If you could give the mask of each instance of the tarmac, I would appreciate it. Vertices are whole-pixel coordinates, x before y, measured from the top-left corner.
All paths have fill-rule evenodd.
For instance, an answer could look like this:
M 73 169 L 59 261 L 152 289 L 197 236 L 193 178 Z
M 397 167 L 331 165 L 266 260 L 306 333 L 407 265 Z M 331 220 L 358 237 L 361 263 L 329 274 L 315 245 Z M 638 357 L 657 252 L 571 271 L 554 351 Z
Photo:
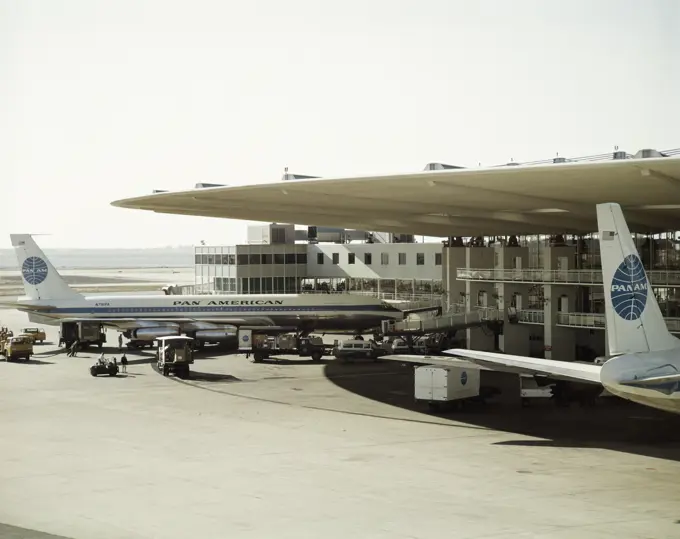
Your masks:
M 461 539 L 680 538 L 680 418 L 614 399 L 606 399 L 593 409 L 558 409 L 545 400 L 527 409 L 502 402 L 437 416 L 412 400 L 413 367 L 391 362 L 342 365 L 329 358 L 318 365 L 299 357 L 261 364 L 208 347 L 196 360 L 190 381 L 163 377 L 156 371 L 152 352 L 129 354 L 128 375 L 92 378 L 88 369 L 99 353 L 96 349 L 69 359 L 52 344 L 43 344 L 29 363 L 0 363 L 0 537 L 34 539 L 221 538 L 452 538 Z M 0 323 L 16 330 L 28 324 L 23 313 L 0 310 Z M 56 343 L 56 328 L 46 327 L 50 343 Z M 108 340 L 115 343 L 118 334 L 109 331 Z M 105 354 L 121 357 L 113 347 Z

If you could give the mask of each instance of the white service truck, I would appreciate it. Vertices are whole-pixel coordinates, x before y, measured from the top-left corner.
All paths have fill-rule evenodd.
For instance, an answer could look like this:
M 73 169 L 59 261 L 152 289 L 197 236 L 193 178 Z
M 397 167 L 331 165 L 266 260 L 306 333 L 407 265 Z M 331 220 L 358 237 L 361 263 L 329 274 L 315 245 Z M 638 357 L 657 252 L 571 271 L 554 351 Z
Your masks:
M 81 321 L 77 322 L 61 322 L 60 326 L 59 341 L 59 346 L 63 345 L 68 349 L 77 339 L 82 347 L 87 347 L 91 345 L 95 345 L 101 348 L 106 341 L 106 334 L 101 323 L 94 321 Z
M 240 353 L 253 354 L 253 361 L 257 363 L 276 355 L 296 355 L 300 357 L 311 357 L 312 361 L 319 362 L 327 352 L 327 347 L 323 342 L 322 338 L 317 336 L 299 336 L 293 333 L 267 334 L 270 330 L 266 328 L 238 328 L 238 344 Z
M 169 376 L 172 372 L 179 378 L 189 379 L 190 375 L 190 365 L 194 363 L 193 350 L 193 339 L 185 336 L 166 336 L 158 338 L 157 359 L 157 367 L 159 372 L 165 376 Z
M 480 368 L 453 365 L 446 366 L 425 365 L 414 368 L 414 396 L 417 401 L 425 401 L 432 410 L 438 410 L 442 408 L 459 409 L 464 406 L 465 401 L 480 396 Z

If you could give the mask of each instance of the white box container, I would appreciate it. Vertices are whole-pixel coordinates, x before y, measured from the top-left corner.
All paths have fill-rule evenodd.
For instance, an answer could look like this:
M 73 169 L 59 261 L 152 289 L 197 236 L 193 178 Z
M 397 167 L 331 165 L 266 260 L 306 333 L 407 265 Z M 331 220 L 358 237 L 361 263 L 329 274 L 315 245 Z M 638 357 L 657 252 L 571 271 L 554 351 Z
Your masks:
M 437 366 L 427 365 L 415 368 L 414 385 L 415 399 L 431 402 L 447 402 L 479 396 L 480 386 L 480 369 L 458 366 Z

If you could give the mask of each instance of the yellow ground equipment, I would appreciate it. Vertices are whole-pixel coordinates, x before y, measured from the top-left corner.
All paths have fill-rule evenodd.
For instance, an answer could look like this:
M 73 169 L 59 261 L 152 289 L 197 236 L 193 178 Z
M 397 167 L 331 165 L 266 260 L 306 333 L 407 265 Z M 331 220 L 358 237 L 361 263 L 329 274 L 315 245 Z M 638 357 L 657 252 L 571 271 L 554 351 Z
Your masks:
M 33 338 L 33 342 L 40 342 L 41 345 L 46 339 L 46 335 L 45 332 L 42 328 L 34 327 L 29 327 L 21 329 L 21 334 L 30 336 Z
M 15 337 L 8 337 L 4 339 L 0 345 L 0 353 L 4 356 L 6 361 L 23 359 L 24 361 L 28 361 L 33 353 L 33 340 L 30 336 L 20 335 Z

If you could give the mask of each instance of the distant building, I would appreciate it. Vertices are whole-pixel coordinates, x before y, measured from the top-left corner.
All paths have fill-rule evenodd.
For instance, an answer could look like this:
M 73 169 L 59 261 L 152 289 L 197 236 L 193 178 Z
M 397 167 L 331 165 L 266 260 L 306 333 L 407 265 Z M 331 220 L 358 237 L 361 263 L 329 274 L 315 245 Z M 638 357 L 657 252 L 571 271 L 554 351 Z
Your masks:
M 248 232 L 248 244 L 216 247 L 195 246 L 195 283 L 197 292 L 245 294 L 298 293 L 317 291 L 354 291 L 380 294 L 386 296 L 442 295 L 442 243 L 415 243 L 412 235 L 405 236 L 349 230 L 311 227 L 307 230 L 295 230 L 294 225 L 250 226 Z

